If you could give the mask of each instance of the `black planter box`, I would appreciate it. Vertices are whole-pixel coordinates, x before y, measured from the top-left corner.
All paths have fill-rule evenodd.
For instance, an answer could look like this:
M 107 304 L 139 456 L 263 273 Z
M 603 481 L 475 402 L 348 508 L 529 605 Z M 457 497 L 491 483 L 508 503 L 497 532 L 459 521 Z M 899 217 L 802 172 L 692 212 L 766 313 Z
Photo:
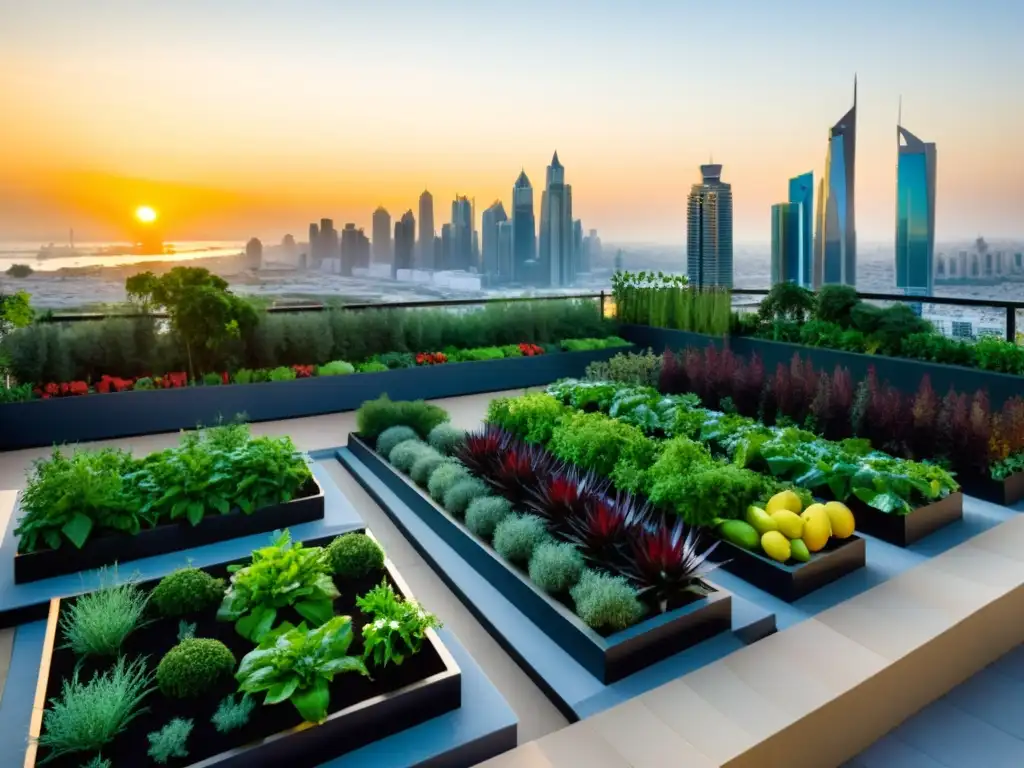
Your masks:
M 427 631 L 421 653 L 435 653 L 440 659 L 445 669 L 398 690 L 376 696 L 330 714 L 324 723 L 313 727 L 305 723 L 200 761 L 188 764 L 188 768 L 305 768 L 314 766 L 459 708 L 461 704 L 461 672 L 456 662 L 433 629 Z M 61 598 L 53 598 L 50 602 L 45 639 L 30 724 L 24 768 L 37 768 L 37 741 L 41 732 L 44 709 L 47 703 L 51 664 L 57 640 Z M 398 592 L 407 597 L 412 594 L 390 560 L 385 560 L 385 567 Z M 302 542 L 308 546 L 324 546 L 336 537 L 328 536 Z M 215 575 L 226 575 L 227 563 L 203 568 Z M 154 579 L 140 585 L 149 588 L 160 580 Z M 248 558 L 231 562 L 245 562 Z
M 500 590 L 518 610 L 539 627 L 592 675 L 606 684 L 612 683 L 728 629 L 731 625 L 731 595 L 718 589 L 684 606 L 647 619 L 623 631 L 604 637 L 593 630 L 563 605 L 550 597 L 531 582 L 528 577 L 512 567 L 488 546 L 437 505 L 410 480 L 395 469 L 358 436 L 350 433 L 348 445 L 350 452 L 451 546 L 483 578 Z M 377 497 L 378 502 L 387 511 L 387 506 Z
M 957 477 L 961 482 L 964 493 L 983 500 L 1002 505 L 1011 506 L 1024 499 L 1024 472 L 1019 472 L 1011 475 L 1002 480 L 995 480 L 989 477 L 979 478 Z
M 906 547 L 927 536 L 945 526 L 963 519 L 963 492 L 956 492 L 937 502 L 914 510 L 909 515 L 901 515 L 885 513 L 871 507 L 854 497 L 847 502 L 854 514 L 857 530 L 897 546 Z
M 16 554 L 14 560 L 14 583 L 24 583 L 173 552 L 249 535 L 273 531 L 324 518 L 324 493 L 314 476 L 299 492 L 305 494 L 288 502 L 261 508 L 248 515 L 235 508 L 228 515 L 212 514 L 204 517 L 198 526 L 192 526 L 186 521 L 167 523 L 148 529 L 144 528 L 136 535 L 113 532 L 88 539 L 81 550 L 65 541 L 59 549 Z M 19 508 L 16 504 L 11 517 L 17 520 Z
M 811 554 L 811 559 L 805 563 L 786 564 L 777 562 L 763 554 L 749 551 L 723 540 L 712 554 L 712 559 L 721 563 L 722 568 L 758 588 L 787 602 L 792 602 L 865 566 L 866 560 L 866 541 L 855 535 L 843 540 L 831 539 L 824 549 Z
M 393 400 L 432 399 L 546 385 L 562 378 L 581 377 L 590 362 L 606 360 L 632 347 L 618 347 L 600 350 L 543 354 L 537 356 L 475 362 L 445 364 L 375 372 L 240 385 L 206 386 L 87 395 L 0 405 L 0 451 L 117 438 L 209 426 L 244 414 L 247 421 L 255 422 L 312 416 L 358 409 L 363 402 L 387 393 Z

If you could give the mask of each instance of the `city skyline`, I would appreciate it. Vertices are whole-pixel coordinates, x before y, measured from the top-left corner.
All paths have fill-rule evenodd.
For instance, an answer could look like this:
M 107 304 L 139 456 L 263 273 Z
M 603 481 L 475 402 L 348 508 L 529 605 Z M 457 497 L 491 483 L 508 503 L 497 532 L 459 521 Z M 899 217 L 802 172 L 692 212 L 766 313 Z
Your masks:
M 769 242 L 769 206 L 784 198 L 784 181 L 801 169 L 823 176 L 822 134 L 848 106 L 850 77 L 859 74 L 856 211 L 859 241 L 890 242 L 895 200 L 891 132 L 900 92 L 907 122 L 944 148 L 935 235 L 941 240 L 1022 235 L 1024 147 L 1015 137 L 1023 114 L 1024 52 L 1014 38 L 1024 10 L 985 0 L 965 8 L 931 7 L 923 17 L 913 3 L 868 0 L 842 12 L 799 0 L 786 5 L 803 21 L 790 25 L 773 9 L 751 1 L 727 8 L 702 7 L 701 24 L 725 35 L 697 36 L 678 46 L 678 29 L 693 22 L 686 7 L 653 1 L 641 11 L 587 6 L 584 34 L 565 36 L 582 6 L 567 2 L 544 26 L 533 23 L 547 7 L 525 0 L 513 19 L 491 11 L 463 15 L 463 5 L 445 0 L 429 7 L 386 1 L 366 7 L 307 2 L 260 7 L 227 0 L 215 8 L 186 0 L 165 8 L 110 2 L 97 6 L 42 0 L 7 9 L 0 39 L 7 65 L 0 74 L 0 103 L 11 106 L 0 151 L 0 239 L 57 240 L 72 226 L 88 240 L 126 237 L 128 212 L 145 203 L 160 210 L 168 239 L 278 239 L 321 211 L 370 231 L 370 214 L 378 203 L 395 212 L 412 207 L 425 186 L 443 200 L 457 191 L 482 200 L 507 199 L 508 181 L 519 167 L 538 179 L 553 146 L 572 170 L 579 217 L 614 241 L 683 242 L 686 196 L 693 170 L 712 153 L 728 166 L 735 191 L 736 242 Z M 540 49 L 558 39 L 557 67 L 519 56 L 523 42 Z M 453 102 L 439 95 L 457 73 L 471 99 Z M 721 64 L 699 77 L 686 63 L 712 56 Z M 908 43 L 904 30 L 926 28 L 928 33 Z M 345 31 L 345 46 L 334 44 L 338 29 Z M 722 60 L 722 39 L 732 53 Z

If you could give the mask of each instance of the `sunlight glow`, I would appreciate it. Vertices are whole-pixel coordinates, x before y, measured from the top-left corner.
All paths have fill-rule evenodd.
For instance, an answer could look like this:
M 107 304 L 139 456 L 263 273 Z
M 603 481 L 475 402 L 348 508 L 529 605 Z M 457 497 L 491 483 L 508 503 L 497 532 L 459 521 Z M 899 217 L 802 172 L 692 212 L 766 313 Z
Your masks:
M 154 222 L 158 216 L 157 212 L 150 206 L 141 206 L 136 209 L 135 214 L 136 219 L 141 222 L 146 224 Z

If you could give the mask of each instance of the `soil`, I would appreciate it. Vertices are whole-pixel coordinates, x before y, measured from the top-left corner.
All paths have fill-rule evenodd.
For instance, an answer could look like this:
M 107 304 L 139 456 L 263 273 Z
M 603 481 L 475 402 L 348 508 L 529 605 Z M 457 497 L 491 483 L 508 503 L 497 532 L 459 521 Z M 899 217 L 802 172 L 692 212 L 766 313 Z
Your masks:
M 220 682 L 214 690 L 200 698 L 176 699 L 164 696 L 156 687 L 143 702 L 148 710 L 131 722 L 125 731 L 103 750 L 103 755 L 111 759 L 114 767 L 150 765 L 148 734 L 161 728 L 175 717 L 193 719 L 194 726 L 187 743 L 189 757 L 169 760 L 168 767 L 187 766 L 223 752 L 263 739 L 301 724 L 302 719 L 289 701 L 267 707 L 262 705 L 264 694 L 256 695 L 257 704 L 246 727 L 224 734 L 217 733 L 210 719 L 222 700 L 238 690 L 232 677 Z M 375 668 L 369 665 L 372 679 L 353 673 L 338 675 L 331 684 L 329 712 L 334 713 L 370 698 L 398 690 L 445 670 L 444 662 L 430 644 L 425 642 L 420 653 L 405 659 L 402 665 Z M 177 643 L 179 619 L 160 618 L 131 634 L 124 645 L 124 654 L 129 661 L 143 655 L 153 672 L 163 655 Z M 361 628 L 371 620 L 356 607 L 355 600 L 386 578 L 398 592 L 397 585 L 381 573 L 355 581 L 334 580 L 342 596 L 335 601 L 335 613 L 352 617 L 353 641 L 348 654 L 360 656 L 363 648 Z M 217 621 L 215 607 L 182 618 L 196 625 L 195 637 L 219 639 L 231 649 L 238 661 L 256 645 L 236 633 L 233 623 Z M 73 676 L 77 659 L 70 649 L 57 647 L 54 651 L 47 689 L 47 701 L 60 695 L 62 681 Z M 79 768 L 88 756 L 79 753 L 62 757 L 47 763 L 55 768 Z M 80 674 L 86 681 L 96 672 L 109 667 L 110 661 L 87 660 L 82 665 Z M 303 619 L 292 609 L 279 609 L 277 622 L 287 620 L 296 625 Z M 319 764 L 321 757 L 307 763 L 300 753 L 289 764 L 293 767 Z M 339 745 L 336 754 L 341 754 L 362 744 Z M 225 567 L 206 569 L 215 575 L 224 576 Z M 74 602 L 69 599 L 61 603 L 61 614 Z M 37 765 L 46 757 L 46 750 L 40 749 Z M 157 581 L 142 585 L 150 590 Z M 57 646 L 64 641 L 58 631 Z

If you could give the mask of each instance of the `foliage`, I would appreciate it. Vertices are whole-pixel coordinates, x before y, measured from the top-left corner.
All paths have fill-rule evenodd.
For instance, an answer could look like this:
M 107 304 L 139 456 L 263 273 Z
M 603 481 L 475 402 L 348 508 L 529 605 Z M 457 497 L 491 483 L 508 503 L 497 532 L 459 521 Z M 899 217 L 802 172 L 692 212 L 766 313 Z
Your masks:
M 140 705 L 152 689 L 152 675 L 146 670 L 146 658 L 138 658 L 130 663 L 120 656 L 112 667 L 103 672 L 98 672 L 86 683 L 81 682 L 77 669 L 70 679 L 63 679 L 60 698 L 51 699 L 43 715 L 43 725 L 38 744 L 48 751 L 47 759 L 54 759 L 67 754 L 79 752 L 95 753 L 111 742 L 137 717 L 147 710 Z
M 658 382 L 661 365 L 661 358 L 649 349 L 643 353 L 621 353 L 613 357 L 607 362 L 597 362 L 589 364 L 586 370 L 586 379 L 600 381 L 610 381 L 647 386 L 655 386 Z
M 564 461 L 603 476 L 610 476 L 617 462 L 629 461 L 642 470 L 653 461 L 653 447 L 637 427 L 614 420 L 610 420 L 599 414 L 586 414 L 576 413 L 565 419 L 553 432 L 549 447 L 553 454 Z
M 167 617 L 176 617 L 203 610 L 214 605 L 222 599 L 226 586 L 224 579 L 216 578 L 197 568 L 190 567 L 177 570 L 164 577 L 150 593 L 150 599 L 160 615 Z
M 985 337 L 978 340 L 974 347 L 974 352 L 978 367 L 985 370 L 1016 375 L 1024 375 L 1024 349 L 1016 344 L 1001 339 L 990 337 Z
M 548 593 L 557 595 L 566 594 L 581 578 L 584 568 L 584 560 L 577 547 L 570 543 L 547 541 L 538 545 L 529 560 L 528 572 L 531 580 L 539 587 Z
M 98 754 L 92 757 L 88 762 L 82 765 L 82 768 L 114 768 L 110 760 Z
M 427 438 L 428 444 L 440 453 L 446 456 L 453 455 L 458 448 L 465 440 L 465 430 L 459 429 L 448 423 L 441 423 L 436 426 L 428 433 Z
M 162 693 L 173 698 L 189 698 L 199 696 L 216 687 L 220 680 L 228 676 L 233 672 L 236 661 L 230 649 L 218 640 L 206 638 L 192 638 L 181 641 L 167 652 L 158 664 L 156 672 L 156 681 Z
M 282 381 L 289 381 L 297 379 L 297 375 L 294 369 L 290 367 L 279 366 L 269 371 L 267 375 L 269 381 L 275 382 Z
M 333 615 L 333 601 L 339 594 L 330 575 L 331 565 L 324 549 L 317 547 L 304 547 L 301 542 L 293 542 L 287 530 L 274 536 L 270 546 L 253 550 L 251 564 L 244 566 L 232 565 L 228 569 L 232 574 L 229 587 L 217 614 L 218 620 L 235 622 L 236 630 L 244 637 L 256 642 L 269 631 L 276 618 L 278 609 L 291 606 L 304 618 L 316 625 L 322 624 Z
M 326 547 L 326 557 L 334 574 L 345 580 L 362 578 L 384 570 L 385 552 L 371 537 L 363 533 L 349 533 L 336 538 Z
M 764 494 L 764 481 L 758 473 L 732 465 L 720 465 L 689 474 L 662 477 L 650 486 L 649 498 L 654 504 L 674 510 L 691 526 L 712 527 L 717 520 L 735 518 L 743 514 L 748 506 L 758 501 Z
M 565 406 L 553 397 L 542 393 L 534 393 L 515 398 L 498 398 L 490 401 L 485 422 L 501 427 L 529 442 L 545 444 L 550 440 L 553 432 L 561 419 L 567 412 Z
M 256 702 L 250 695 L 243 695 L 236 701 L 235 696 L 231 695 L 221 701 L 211 719 L 216 731 L 222 734 L 241 728 L 248 724 L 252 712 L 255 708 Z
M 164 765 L 172 758 L 184 758 L 188 756 L 186 745 L 188 738 L 191 734 L 194 724 L 192 719 L 175 718 L 158 731 L 149 733 L 147 737 L 150 744 L 148 755 L 157 764 Z
M 522 514 L 508 516 L 496 526 L 493 537 L 493 545 L 496 552 L 503 558 L 516 565 L 525 566 L 539 545 L 548 540 L 549 535 L 543 520 L 535 515 Z
M 441 464 L 431 473 L 427 485 L 428 492 L 432 499 L 438 502 L 443 502 L 444 497 L 451 488 L 460 481 L 469 477 L 465 467 L 459 462 L 453 459 L 449 459 Z
M 391 401 L 385 394 L 380 399 L 364 402 L 357 412 L 357 423 L 359 434 L 372 444 L 385 429 L 394 426 L 405 426 L 410 427 L 421 437 L 425 439 L 433 428 L 449 419 L 448 414 L 442 408 L 424 401 Z
M 578 615 L 587 625 L 596 630 L 606 632 L 615 632 L 627 628 L 641 619 L 646 611 L 638 598 L 638 593 L 624 578 L 592 570 L 585 570 L 579 581 L 570 591 Z
M 512 505 L 507 499 L 496 496 L 485 496 L 473 499 L 466 508 L 465 521 L 466 527 L 473 533 L 488 542 L 492 541 L 496 527 L 504 520 L 512 514 Z
M 815 307 L 815 297 L 813 292 L 795 283 L 789 282 L 779 282 L 774 285 L 760 305 L 759 316 L 764 323 L 770 323 L 779 320 L 787 320 L 802 323 L 810 316 Z
M 631 548 L 628 552 L 626 573 L 632 583 L 639 588 L 640 596 L 650 596 L 660 603 L 666 603 L 673 597 L 685 592 L 693 592 L 705 596 L 710 590 L 699 578 L 712 569 L 706 566 L 707 559 L 718 543 L 702 551 L 698 537 L 694 530 L 677 521 L 673 526 L 665 522 L 656 526 L 644 527 L 638 536 L 631 539 Z
M 419 459 L 437 453 L 417 437 L 400 443 L 392 449 L 388 457 L 389 462 L 398 470 L 407 474 L 411 471 L 412 467 Z
M 849 328 L 852 324 L 851 311 L 860 302 L 855 287 L 844 285 L 826 285 L 821 287 L 816 298 L 814 313 L 817 320 L 836 324 L 845 329 Z
M 355 373 L 355 366 L 346 361 L 340 360 L 334 360 L 319 366 L 317 372 L 317 376 L 330 376 L 347 375 Z
M 147 596 L 135 583 L 111 584 L 77 597 L 66 610 L 61 612 L 60 628 L 69 648 L 78 656 L 112 657 L 119 654 L 126 638 L 135 630 L 145 625 L 143 618 L 148 602 Z M 106 573 L 101 571 L 101 583 L 106 581 Z
M 194 639 L 197 628 L 197 624 L 188 622 L 184 620 L 179 620 L 177 638 L 180 643 L 185 640 Z
M 0 337 L 4 336 L 13 329 L 26 327 L 30 324 L 34 316 L 34 311 L 31 307 L 30 302 L 31 297 L 27 292 L 18 291 L 12 294 L 0 294 Z
M 408 440 L 417 440 L 419 437 L 415 431 L 410 427 L 402 425 L 397 425 L 385 429 L 378 437 L 376 443 L 376 451 L 385 457 L 388 457 L 393 449 L 399 444 Z
M 352 672 L 369 675 L 364 663 L 359 657 L 346 655 L 354 637 L 349 616 L 334 616 L 311 630 L 302 622 L 296 627 L 286 622 L 264 636 L 257 647 L 243 658 L 236 674 L 240 692 L 251 694 L 266 692 L 263 704 L 273 706 L 289 699 L 305 722 L 319 723 L 326 719 L 330 702 L 329 685 L 337 674 Z
M 475 499 L 486 497 L 489 493 L 488 486 L 480 479 L 472 477 L 466 477 L 455 482 L 445 493 L 443 497 L 443 505 L 445 510 L 454 517 L 460 519 L 464 517 L 469 506 Z
M 362 632 L 364 643 L 364 660 L 371 658 L 375 667 L 386 667 L 390 662 L 400 666 L 406 657 L 420 652 L 427 629 L 442 627 L 441 622 L 432 614 L 423 610 L 419 604 L 412 600 L 402 600 L 385 580 L 362 597 L 357 598 L 357 606 L 365 613 L 373 617 L 373 621 L 364 625 Z
M 718 335 L 728 332 L 730 319 L 731 299 L 729 292 L 700 286 L 690 288 L 686 276 L 649 272 L 631 273 L 618 271 L 612 278 L 613 296 L 617 318 L 620 322 L 643 324 Z

